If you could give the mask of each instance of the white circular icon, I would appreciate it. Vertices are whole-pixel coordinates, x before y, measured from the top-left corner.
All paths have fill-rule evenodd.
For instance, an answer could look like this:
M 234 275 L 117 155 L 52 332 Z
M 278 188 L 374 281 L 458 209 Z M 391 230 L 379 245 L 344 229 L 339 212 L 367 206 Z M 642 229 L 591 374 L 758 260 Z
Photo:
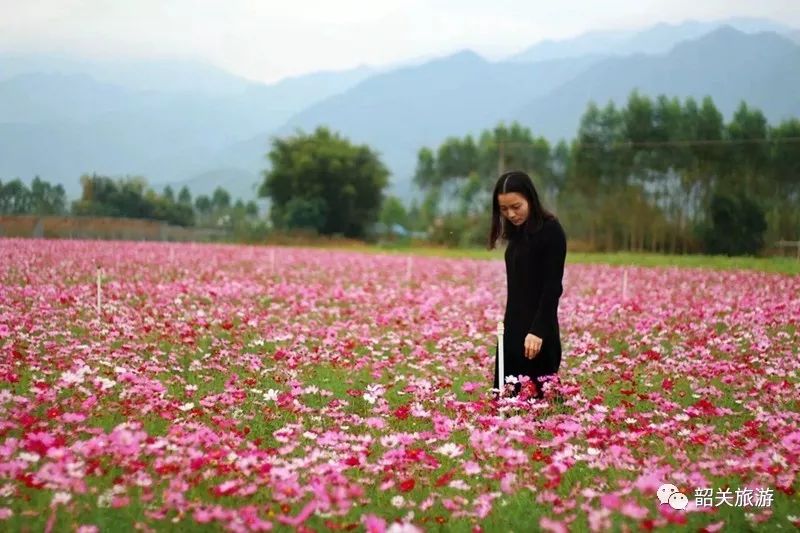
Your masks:
M 663 504 L 668 503 L 669 499 L 671 495 L 679 492 L 677 486 L 670 484 L 663 484 L 658 488 L 657 494 L 659 501 Z
M 671 507 L 676 510 L 682 510 L 686 508 L 688 504 L 688 500 L 687 496 L 679 492 L 677 492 L 672 494 L 669 498 L 668 502 Z

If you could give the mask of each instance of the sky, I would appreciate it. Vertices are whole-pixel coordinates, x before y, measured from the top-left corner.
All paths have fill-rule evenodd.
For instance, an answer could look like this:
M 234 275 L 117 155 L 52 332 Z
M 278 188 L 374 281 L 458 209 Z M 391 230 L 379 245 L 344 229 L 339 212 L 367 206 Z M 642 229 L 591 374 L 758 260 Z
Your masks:
M 444 55 L 468 48 L 492 60 L 518 52 L 544 39 L 564 39 L 587 31 L 642 28 L 659 22 L 678 23 L 687 20 L 714 20 L 731 17 L 764 17 L 800 29 L 800 0 L 353 0 L 0 0 L 0 51 L 15 53 L 60 53 L 92 58 L 180 58 L 204 61 L 251 80 L 269 82 L 314 71 L 347 69 L 363 65 L 384 66 L 409 60 Z

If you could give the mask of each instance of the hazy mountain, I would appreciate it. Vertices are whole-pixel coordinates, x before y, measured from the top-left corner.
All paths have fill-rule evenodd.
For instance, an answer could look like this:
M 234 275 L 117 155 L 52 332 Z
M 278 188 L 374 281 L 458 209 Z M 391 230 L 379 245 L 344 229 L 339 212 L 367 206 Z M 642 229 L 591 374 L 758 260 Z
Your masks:
M 140 70 L 126 70 L 131 64 L 124 63 L 115 67 L 69 60 L 61 64 L 48 57 L 33 56 L 28 63 L 21 57 L 1 56 L 0 65 L 0 179 L 19 177 L 27 181 L 38 175 L 47 180 L 63 183 L 71 197 L 79 193 L 79 177 L 82 173 L 93 172 L 115 175 L 143 175 L 154 185 L 206 176 L 220 165 L 215 154 L 223 148 L 262 132 L 276 129 L 295 113 L 319 100 L 347 89 L 370 75 L 371 70 L 365 67 L 339 72 L 322 72 L 287 79 L 272 85 L 258 84 L 191 64 L 173 64 L 173 73 L 163 72 L 165 62 L 137 66 Z M 180 83 L 183 75 L 197 74 L 194 85 Z M 100 81 L 92 76 L 104 74 L 117 82 Z M 148 86 L 160 87 L 164 90 L 144 90 Z M 86 67 L 92 74 L 74 71 Z M 230 174 L 229 169 L 221 168 L 218 173 Z
M 85 74 L 39 73 L 23 74 L 0 81 L 0 122 L 37 123 L 46 122 L 73 121 L 85 123 L 109 113 L 138 110 L 169 101 L 171 97 L 168 93 L 161 93 L 134 91 L 118 85 L 98 81 Z
M 50 54 L 0 54 L 0 81 L 25 74 L 59 74 L 64 75 L 77 74 L 89 77 L 99 82 L 121 86 L 133 91 L 182 92 L 196 92 L 208 94 L 227 94 L 240 92 L 257 83 L 241 78 L 214 66 L 192 60 L 164 59 L 136 60 L 132 59 L 106 60 L 93 60 Z
M 258 174 L 235 167 L 221 168 L 201 173 L 190 178 L 169 183 L 176 193 L 184 186 L 188 187 L 194 198 L 203 194 L 210 196 L 217 187 L 221 186 L 229 192 L 234 200 L 238 197 L 247 200 L 256 198 L 260 182 Z M 161 183 L 152 186 L 160 191 L 167 184 Z
M 599 59 L 591 57 L 577 59 L 548 61 L 534 64 L 491 63 L 473 52 L 465 51 L 420 65 L 373 76 L 344 93 L 331 97 L 300 112 L 275 133 L 285 136 L 299 130 L 309 132 L 319 125 L 327 125 L 358 143 L 368 143 L 378 150 L 394 172 L 395 192 L 406 196 L 409 190 L 408 176 L 413 170 L 418 150 L 426 144 L 437 144 L 450 135 L 461 136 L 493 125 L 514 109 L 535 97 L 544 94 L 577 75 Z M 264 145 L 264 138 L 256 138 L 252 148 Z
M 514 62 L 537 62 L 546 60 L 565 59 L 589 55 L 608 54 L 613 54 L 616 49 L 634 36 L 638 32 L 618 30 L 620 31 L 595 31 L 585 33 L 573 38 L 557 40 L 546 39 L 520 52 L 508 57 L 505 61 Z
M 538 43 L 523 51 L 508 58 L 509 61 L 523 61 L 528 62 L 548 59 L 567 58 L 589 54 L 626 55 L 638 53 L 657 54 L 666 52 L 680 42 L 697 38 L 724 26 L 729 26 L 743 32 L 754 33 L 769 31 L 780 33 L 791 31 L 789 27 L 765 19 L 749 18 L 732 18 L 724 20 L 707 22 L 688 21 L 678 24 L 661 23 L 639 31 L 619 31 L 589 32 L 574 38 L 561 40 L 548 40 Z
M 634 88 L 652 96 L 662 94 L 683 98 L 692 96 L 699 100 L 708 94 L 728 119 L 742 100 L 763 111 L 769 120 L 774 123 L 786 118 L 800 116 L 800 47 L 788 39 L 773 33 L 746 34 L 728 27 L 723 27 L 701 38 L 679 44 L 665 55 L 638 55 L 608 59 L 590 67 L 577 77 L 509 114 L 550 138 L 573 138 L 581 117 L 590 99 L 604 106 L 610 99 L 623 106 Z
M 665 54 L 644 54 L 607 58 L 587 57 L 531 63 L 504 62 L 491 64 L 472 52 L 465 52 L 413 67 L 371 77 L 348 91 L 315 104 L 292 118 L 277 134 L 286 135 L 299 128 L 309 132 L 318 125 L 327 125 L 355 141 L 368 143 L 381 153 L 393 172 L 393 192 L 408 197 L 418 150 L 423 146 L 437 147 L 448 135 L 461 136 L 495 126 L 501 120 L 516 120 L 554 141 L 575 136 L 580 118 L 590 100 L 605 104 L 610 98 L 623 105 L 634 88 L 647 94 L 702 98 L 709 94 L 728 117 L 742 99 L 759 108 L 774 122 L 789 116 L 800 116 L 800 67 L 800 47 L 775 33 L 746 34 L 729 27 L 723 27 L 701 38 L 681 43 Z M 239 145 L 241 152 L 265 146 L 266 137 L 257 137 L 251 146 Z
M 728 117 L 741 100 L 761 109 L 772 122 L 800 114 L 800 49 L 785 27 L 766 21 L 739 19 L 736 25 L 749 33 L 726 27 L 702 33 L 705 23 L 656 26 L 640 32 L 596 32 L 558 43 L 539 43 L 524 60 L 491 62 L 470 51 L 432 59 L 418 58 L 390 66 L 308 74 L 264 86 L 208 66 L 170 62 L 102 64 L 40 56 L 25 58 L 0 55 L 0 179 L 21 178 L 29 182 L 36 174 L 49 181 L 62 183 L 73 198 L 79 191 L 80 174 L 144 175 L 154 187 L 190 185 L 193 195 L 208 194 L 220 184 L 237 196 L 253 196 L 273 138 L 326 125 L 359 143 L 367 143 L 381 153 L 393 174 L 391 192 L 407 198 L 419 148 L 436 147 L 449 136 L 462 136 L 514 120 L 553 140 L 575 137 L 580 117 L 591 99 L 603 106 L 609 99 L 623 105 L 634 88 L 651 95 L 711 97 Z M 667 47 L 671 41 L 700 32 L 699 37 L 687 38 L 659 53 L 642 53 Z M 752 31 L 769 26 L 785 35 Z

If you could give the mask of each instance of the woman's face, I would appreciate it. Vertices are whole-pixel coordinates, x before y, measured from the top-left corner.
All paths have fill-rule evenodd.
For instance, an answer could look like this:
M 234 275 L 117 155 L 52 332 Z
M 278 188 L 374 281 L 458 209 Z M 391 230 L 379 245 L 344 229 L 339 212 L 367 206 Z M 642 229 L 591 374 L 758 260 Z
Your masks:
M 514 192 L 510 193 L 502 193 L 497 196 L 501 214 L 513 224 L 518 226 L 527 220 L 529 213 L 529 206 L 525 197 L 519 193 Z

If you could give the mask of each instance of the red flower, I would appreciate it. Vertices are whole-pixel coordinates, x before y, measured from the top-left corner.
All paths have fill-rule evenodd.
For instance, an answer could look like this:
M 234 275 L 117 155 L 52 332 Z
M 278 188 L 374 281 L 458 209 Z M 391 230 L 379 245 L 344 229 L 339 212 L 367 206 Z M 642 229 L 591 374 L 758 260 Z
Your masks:
M 218 497 L 227 496 L 233 494 L 238 488 L 238 482 L 232 480 L 226 481 L 219 485 L 209 490 L 213 495 Z
M 551 462 L 550 461 L 550 456 L 537 449 L 531 456 L 532 461 L 539 461 L 547 463 Z
M 658 361 L 661 357 L 659 353 L 652 349 L 647 351 L 644 354 L 649 360 Z
M 35 474 L 28 472 L 17 474 L 17 480 L 23 482 L 27 487 L 39 489 L 44 487 L 45 483 L 35 480 L 34 475 Z
M 393 411 L 393 415 L 399 419 L 403 420 L 407 419 L 410 414 L 410 408 L 406 405 L 402 405 Z
M 203 457 L 196 457 L 190 460 L 190 469 L 194 471 L 201 469 L 208 461 L 206 457 L 202 456 Z
M 454 468 L 439 477 L 435 483 L 436 486 L 439 487 L 443 486 L 450 482 L 453 477 L 458 469 Z
M 707 400 L 704 398 L 699 400 L 691 406 L 699 410 L 704 414 L 708 415 L 712 415 L 716 413 L 716 409 L 712 403 Z
M 28 413 L 22 413 L 18 418 L 19 422 L 26 428 L 32 426 L 39 420 L 33 416 Z
M 408 492 L 412 490 L 415 486 L 415 482 L 413 478 L 410 478 L 405 480 L 400 483 L 399 487 L 402 492 Z
M 410 448 L 405 451 L 405 458 L 410 461 L 418 462 L 421 458 L 421 453 L 422 455 L 423 450 L 418 448 Z
M 285 408 L 292 404 L 293 400 L 293 396 L 288 392 L 283 392 L 278 395 L 277 404 L 281 407 Z
M 160 465 L 155 468 L 156 473 L 162 476 L 170 475 L 173 474 L 177 474 L 180 470 L 179 465 L 173 464 L 166 464 L 164 465 Z
M 559 486 L 561 482 L 561 477 L 560 475 L 556 475 L 551 477 L 550 477 L 546 483 L 545 482 L 545 487 L 549 489 L 553 489 Z

